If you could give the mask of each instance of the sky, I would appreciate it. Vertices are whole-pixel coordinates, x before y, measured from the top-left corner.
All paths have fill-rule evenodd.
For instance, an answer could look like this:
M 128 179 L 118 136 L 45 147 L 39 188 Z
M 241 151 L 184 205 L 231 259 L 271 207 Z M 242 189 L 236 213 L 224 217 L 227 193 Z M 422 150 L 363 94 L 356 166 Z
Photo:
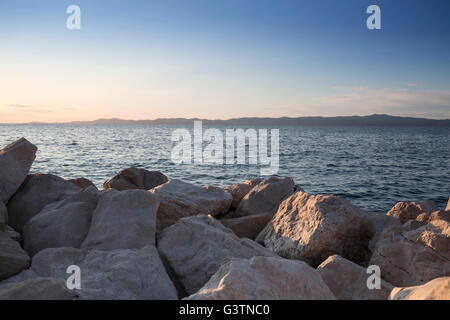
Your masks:
M 0 123 L 20 123 L 36 121 L 61 122 L 116 117 L 126 119 L 152 119 L 166 117 L 225 119 L 238 117 L 325 116 L 385 114 L 443 119 L 450 118 L 450 1 L 430 0 L 369 0 L 131 0 L 60 0 L 46 1 L 0 0 Z M 369 30 L 366 25 L 368 6 L 374 4 L 381 8 L 381 30 Z M 81 10 L 81 30 L 68 30 L 66 8 L 77 4 Z

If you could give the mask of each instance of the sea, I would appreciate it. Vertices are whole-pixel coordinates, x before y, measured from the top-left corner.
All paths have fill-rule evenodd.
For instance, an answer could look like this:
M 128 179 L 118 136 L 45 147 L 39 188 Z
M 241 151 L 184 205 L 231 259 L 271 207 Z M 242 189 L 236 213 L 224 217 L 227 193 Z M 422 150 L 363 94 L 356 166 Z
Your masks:
M 333 194 L 345 198 L 365 210 L 376 212 L 386 212 L 399 201 L 433 200 L 443 210 L 450 196 L 450 127 L 405 127 L 287 126 L 282 127 L 251 127 L 256 131 L 267 129 L 269 137 L 272 128 L 279 130 L 279 170 L 272 176 L 291 177 L 305 191 L 315 194 Z M 172 179 L 178 179 L 198 185 L 213 185 L 221 187 L 261 176 L 261 164 L 253 165 L 248 157 L 246 163 L 215 164 L 175 163 L 172 159 L 172 152 L 177 143 L 171 139 L 176 129 L 185 129 L 192 133 L 193 126 L 78 124 L 1 124 L 0 129 L 0 146 L 4 146 L 23 136 L 38 147 L 37 156 L 30 173 L 51 173 L 67 179 L 82 177 L 90 179 L 100 188 L 105 181 L 123 169 L 131 166 L 160 171 Z M 225 130 L 236 128 L 217 126 L 225 136 Z M 245 131 L 250 127 L 242 127 Z

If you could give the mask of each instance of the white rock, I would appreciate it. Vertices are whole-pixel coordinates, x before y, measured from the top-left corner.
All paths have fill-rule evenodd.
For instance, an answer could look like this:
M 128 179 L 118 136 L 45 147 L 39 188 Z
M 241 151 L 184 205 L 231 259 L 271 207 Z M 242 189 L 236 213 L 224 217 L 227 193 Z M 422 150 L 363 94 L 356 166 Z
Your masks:
M 37 278 L 21 282 L 0 285 L 0 300 L 70 300 L 76 298 L 77 296 L 76 292 L 71 290 L 67 289 L 65 280 L 60 278 Z
M 232 199 L 231 195 L 220 188 L 211 186 L 203 187 L 197 186 L 177 180 L 172 180 L 149 191 L 159 197 L 160 201 L 160 206 L 157 215 L 157 221 L 158 229 L 163 229 L 173 224 L 180 219 L 184 217 L 199 215 L 210 215 L 214 216 L 226 212 L 230 207 Z
M 40 212 L 34 216 L 25 224 L 23 233 L 25 250 L 32 256 L 38 252 L 46 248 L 71 247 L 79 248 L 86 237 L 92 220 L 92 213 L 96 208 L 99 195 L 95 188 L 91 187 L 81 191 L 75 195 L 71 195 L 60 201 L 49 204 Z
M 20 247 L 19 243 L 13 240 L 4 232 L 0 232 L 0 281 L 14 275 L 20 272 L 24 269 L 28 267 L 30 263 L 30 259 L 26 252 Z
M 35 157 L 37 147 L 32 144 L 24 138 L 22 138 L 10 144 L 0 151 L 0 202 L 7 202 L 15 192 L 16 192 L 27 176 Z
M 364 264 L 370 259 L 369 241 L 375 235 L 375 225 L 367 218 L 366 213 L 346 200 L 332 195 L 312 195 L 299 191 L 292 195 L 281 204 L 276 214 L 263 231 L 265 246 L 282 257 L 304 261 L 315 267 L 332 255 L 337 254 L 357 263 Z
M 76 291 L 80 299 L 119 299 L 123 300 L 146 299 L 152 300 L 165 299 L 177 299 L 177 291 L 166 272 L 154 245 L 136 250 L 124 249 L 107 251 L 99 250 L 86 250 L 71 248 L 59 248 L 42 250 L 34 256 L 31 271 L 42 277 L 53 277 L 66 279 L 68 275 L 66 271 L 68 266 L 75 265 L 80 266 L 81 276 L 81 289 Z
M 70 195 L 78 193 L 81 189 L 74 184 L 59 177 L 49 174 L 34 174 L 28 176 L 22 185 L 10 200 L 8 204 L 9 223 L 17 232 L 22 232 L 24 226 L 31 218 L 37 214 L 47 205 L 54 202 L 59 201 Z
M 217 220 L 210 216 L 198 216 L 194 217 L 183 218 L 173 225 L 163 230 L 158 239 L 158 249 L 162 257 L 167 261 L 188 294 L 192 294 L 201 288 L 228 258 L 250 258 L 254 256 L 276 256 L 275 254 L 251 240 L 244 238 L 238 238 L 231 230 L 226 228 Z
M 448 222 L 441 220 L 436 220 L 419 228 L 412 230 L 406 230 L 401 227 L 390 227 L 383 232 L 380 239 L 377 244 L 370 261 L 370 265 L 378 265 L 381 269 L 383 278 L 396 286 L 410 286 L 421 285 L 437 277 L 450 276 L 450 230 Z
M 254 257 L 250 259 L 234 259 L 224 264 L 198 292 L 187 298 L 187 300 L 335 300 L 334 295 L 326 285 L 317 271 L 301 261 L 289 260 L 276 257 Z
M 258 184 L 248 193 L 245 196 L 241 201 L 235 213 L 235 217 L 238 217 L 268 213 L 274 214 L 277 210 L 280 203 L 294 192 L 295 188 L 294 181 L 290 178 L 279 179 L 279 178 L 272 177 Z
M 331 256 L 318 266 L 317 270 L 324 281 L 339 301 L 340 300 L 386 300 L 391 291 L 394 287 L 389 283 L 381 279 L 380 280 L 380 288 L 369 289 L 367 285 L 367 279 L 372 275 L 367 273 L 367 269 L 337 255 Z
M 450 277 L 442 277 L 433 280 L 423 285 L 410 287 L 398 288 L 394 288 L 389 296 L 389 300 L 450 300 Z
M 151 245 L 155 245 L 156 219 L 156 214 L 159 205 L 159 201 L 157 197 L 145 190 L 129 190 L 121 191 L 111 190 L 106 192 L 102 195 L 96 208 L 92 215 L 92 222 L 86 238 L 83 242 L 81 248 L 88 249 L 96 248 L 105 250 L 118 249 L 139 249 Z

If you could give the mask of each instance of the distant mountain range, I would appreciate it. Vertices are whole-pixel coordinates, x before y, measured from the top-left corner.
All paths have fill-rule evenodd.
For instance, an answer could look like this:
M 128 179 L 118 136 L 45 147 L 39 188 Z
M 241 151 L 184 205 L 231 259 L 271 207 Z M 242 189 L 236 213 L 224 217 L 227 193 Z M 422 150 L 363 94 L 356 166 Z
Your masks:
M 300 126 L 304 125 L 317 126 L 321 126 L 325 125 L 330 126 L 421 126 L 444 127 L 450 126 L 450 119 L 444 120 L 436 120 L 432 119 L 383 115 L 374 114 L 369 116 L 349 116 L 327 117 L 298 117 L 292 118 L 288 117 L 274 118 L 260 118 L 256 117 L 236 118 L 225 120 L 213 120 L 194 118 L 189 119 L 185 118 L 160 118 L 153 120 L 127 120 L 115 118 L 107 119 L 100 119 L 92 121 L 78 121 L 70 122 L 70 124 L 108 124 L 151 125 L 192 125 L 194 120 L 201 120 L 204 125 L 248 126 Z

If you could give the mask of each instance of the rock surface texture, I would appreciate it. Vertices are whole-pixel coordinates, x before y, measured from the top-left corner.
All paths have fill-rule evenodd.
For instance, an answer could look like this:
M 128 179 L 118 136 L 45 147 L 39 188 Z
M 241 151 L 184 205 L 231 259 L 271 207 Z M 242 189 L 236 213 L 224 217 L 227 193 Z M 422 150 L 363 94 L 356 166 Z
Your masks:
M 0 300 L 71 300 L 77 297 L 77 295 L 75 291 L 67 289 L 65 280 L 60 278 L 36 278 L 20 282 L 0 285 Z
M 232 199 L 231 208 L 232 210 L 236 210 L 240 203 L 243 198 L 257 185 L 263 181 L 262 179 L 251 179 L 253 180 L 248 180 L 242 183 L 239 183 L 228 186 L 223 189 L 228 192 L 232 195 Z
M 272 218 L 272 214 L 266 213 L 267 214 L 262 214 L 237 218 L 219 220 L 226 227 L 232 230 L 238 237 L 243 238 L 248 238 L 254 240 L 256 237 Z
M 404 223 L 411 219 L 414 220 L 420 215 L 424 213 L 426 214 L 430 214 L 435 211 L 438 211 L 439 209 L 436 204 L 432 201 L 423 201 L 419 202 L 413 202 L 409 203 L 405 202 L 398 202 L 387 214 L 388 216 L 392 216 L 398 219 L 400 223 Z
M 314 268 L 330 256 L 337 254 L 356 263 L 363 264 L 367 263 L 370 258 L 369 242 L 375 233 L 375 227 L 372 221 L 367 218 L 366 213 L 346 200 L 332 195 L 311 195 L 304 192 L 298 191 L 283 202 L 273 218 L 262 232 L 265 246 L 281 256 L 290 259 L 296 259 L 306 262 Z
M 100 250 L 84 250 L 73 248 L 64 248 L 46 249 L 41 251 L 33 257 L 31 269 L 26 271 L 23 276 L 18 275 L 17 280 L 21 281 L 33 275 L 38 277 L 67 278 L 67 266 L 76 265 L 80 267 L 82 284 L 80 290 L 75 290 L 80 299 L 122 299 L 126 300 L 135 299 L 177 299 L 177 292 L 162 263 L 155 247 L 149 246 L 138 250 L 123 249 L 106 251 Z
M 140 189 L 149 190 L 167 182 L 168 182 L 168 178 L 165 175 L 158 171 L 150 171 L 140 168 L 128 168 L 121 171 L 116 175 L 112 178 L 103 183 L 103 187 L 106 189 L 126 190 L 135 189 Z
M 47 248 L 68 247 L 79 248 L 86 237 L 92 220 L 92 214 L 97 205 L 99 194 L 95 188 L 90 187 L 81 191 L 77 194 L 71 195 L 64 199 L 47 205 L 36 215 L 31 218 L 25 225 L 23 233 L 24 237 L 24 249 L 32 256 L 42 250 Z
M 19 243 L 10 238 L 5 232 L 0 232 L 0 281 L 3 280 L 20 272 L 29 266 L 30 262 L 30 259 L 27 253 L 21 248 Z
M 318 272 L 306 264 L 300 261 L 290 260 L 275 257 L 256 257 L 249 259 L 234 259 L 224 264 L 198 292 L 188 297 L 187 300 L 283 300 L 334 300 L 335 298 L 333 294 L 324 282 Z
M 432 280 L 423 285 L 410 287 L 400 288 L 394 288 L 389 296 L 389 300 L 450 300 L 450 277 L 443 277 Z
M 217 220 L 210 216 L 197 216 L 182 219 L 162 232 L 158 239 L 158 250 L 163 258 L 174 272 L 188 294 L 193 294 L 201 288 L 219 268 L 224 263 L 231 258 L 250 258 L 256 256 L 276 256 L 275 254 L 251 240 L 244 238 L 238 238 L 231 230 L 226 228 Z
M 34 174 L 28 176 L 22 185 L 9 201 L 8 204 L 9 223 L 17 232 L 22 232 L 25 225 L 30 219 L 41 211 L 48 204 L 62 200 L 66 197 L 77 194 L 81 189 L 72 183 L 54 175 L 48 174 Z
M 294 192 L 295 188 L 294 182 L 292 178 L 287 178 L 281 179 L 273 177 L 263 181 L 258 184 L 247 193 L 241 201 L 235 212 L 234 217 L 240 217 L 268 213 L 275 214 L 280 203 Z
M 437 220 L 416 229 L 408 230 L 401 227 L 392 227 L 385 230 L 377 244 L 371 259 L 370 264 L 377 265 L 381 268 L 383 278 L 389 282 L 396 286 L 413 286 L 423 284 L 435 278 L 446 276 L 450 276 L 450 231 L 449 222 L 441 220 Z
M 380 289 L 369 289 L 367 285 L 367 281 L 370 275 L 366 272 L 367 269 L 337 255 L 335 255 L 330 257 L 321 264 L 319 265 L 317 269 L 324 281 L 339 301 L 340 300 L 386 300 L 390 293 L 394 287 L 389 283 L 381 279 L 381 284 Z
M 199 215 L 210 215 L 215 216 L 227 212 L 230 207 L 232 200 L 232 195 L 220 188 L 210 186 L 206 187 L 202 187 L 176 180 L 170 180 L 169 182 L 153 189 L 149 191 L 159 197 L 160 201 L 160 205 L 157 216 L 158 229 L 163 229 L 173 224 L 180 219 L 185 217 Z
M 97 206 L 95 210 L 92 214 L 92 221 L 86 238 L 82 243 L 81 248 L 86 249 L 100 249 L 104 250 L 123 249 L 139 249 L 149 245 L 155 245 L 156 219 L 156 215 L 159 205 L 159 201 L 157 197 L 145 190 L 131 190 L 121 191 L 111 190 L 104 193 L 100 198 Z
M 36 155 L 37 147 L 35 146 L 25 139 L 21 138 L 0 150 L 0 202 L 7 202 L 18 189 L 26 178 Z

